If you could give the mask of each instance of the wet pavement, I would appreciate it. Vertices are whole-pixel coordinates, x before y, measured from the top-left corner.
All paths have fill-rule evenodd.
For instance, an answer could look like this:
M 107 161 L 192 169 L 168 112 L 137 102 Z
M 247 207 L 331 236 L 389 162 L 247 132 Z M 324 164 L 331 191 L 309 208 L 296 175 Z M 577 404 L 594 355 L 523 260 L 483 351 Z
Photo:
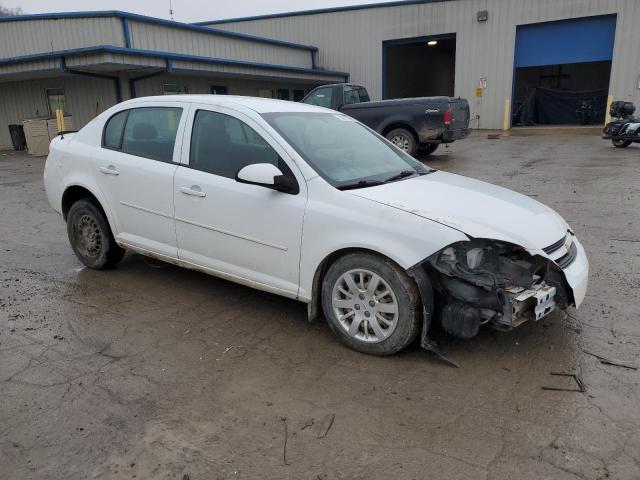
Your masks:
M 532 196 L 556 209 L 568 220 L 587 249 L 591 264 L 590 288 L 583 306 L 503 334 L 485 329 L 472 341 L 446 340 L 444 347 L 461 368 L 452 368 L 416 346 L 391 358 L 376 358 L 352 352 L 337 342 L 324 322 L 307 323 L 305 305 L 131 254 L 114 270 L 99 272 L 82 268 L 68 245 L 64 223 L 45 201 L 42 182 L 43 159 L 19 154 L 0 154 L 0 478 L 67 479 L 107 478 L 202 479 L 576 479 L 640 479 L 640 371 L 602 363 L 587 352 L 640 365 L 640 147 L 617 150 L 595 136 L 512 137 L 488 141 L 485 133 L 438 151 L 429 162 L 434 167 L 490 181 Z M 576 372 L 586 385 L 586 392 L 543 390 L 541 386 L 576 388 L 573 379 L 551 376 L 550 372 Z

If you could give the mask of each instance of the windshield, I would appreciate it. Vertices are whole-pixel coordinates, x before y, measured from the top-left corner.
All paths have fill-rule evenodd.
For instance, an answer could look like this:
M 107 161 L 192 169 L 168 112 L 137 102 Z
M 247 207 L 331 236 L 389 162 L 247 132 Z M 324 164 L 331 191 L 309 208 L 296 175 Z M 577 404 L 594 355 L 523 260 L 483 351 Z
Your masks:
M 372 131 L 350 117 L 340 113 L 305 112 L 301 113 L 268 113 L 262 115 L 266 120 L 307 162 L 320 175 L 337 188 L 356 188 L 369 186 L 427 173 L 432 171 Z

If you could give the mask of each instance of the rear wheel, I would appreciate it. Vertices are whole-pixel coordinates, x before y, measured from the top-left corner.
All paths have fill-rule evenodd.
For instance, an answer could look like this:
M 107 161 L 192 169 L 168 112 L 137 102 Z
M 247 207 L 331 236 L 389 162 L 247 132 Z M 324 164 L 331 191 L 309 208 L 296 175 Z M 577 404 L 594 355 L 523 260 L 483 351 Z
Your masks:
M 426 144 L 421 151 L 424 155 L 429 155 L 433 153 L 438 149 L 439 145 L 439 144 L 435 143 L 437 144 Z
M 323 311 L 332 330 L 344 344 L 357 351 L 375 355 L 391 355 L 403 349 L 415 339 L 420 327 L 420 311 L 419 293 L 415 284 L 402 269 L 390 260 L 365 253 L 352 253 L 340 258 L 330 266 L 323 281 L 322 292 Z
M 416 153 L 418 148 L 418 144 L 417 140 L 411 131 L 403 128 L 396 128 L 386 133 L 386 138 L 399 148 L 404 151 L 410 155 L 414 156 Z
M 632 142 L 628 140 L 614 139 L 613 138 L 612 143 L 613 145 L 618 148 L 625 148 L 629 146 Z
M 85 199 L 80 199 L 72 205 L 67 216 L 67 233 L 73 250 L 80 261 L 89 268 L 98 269 L 104 269 L 115 265 L 123 258 L 125 250 L 117 245 L 107 221 L 100 209 L 92 201 Z

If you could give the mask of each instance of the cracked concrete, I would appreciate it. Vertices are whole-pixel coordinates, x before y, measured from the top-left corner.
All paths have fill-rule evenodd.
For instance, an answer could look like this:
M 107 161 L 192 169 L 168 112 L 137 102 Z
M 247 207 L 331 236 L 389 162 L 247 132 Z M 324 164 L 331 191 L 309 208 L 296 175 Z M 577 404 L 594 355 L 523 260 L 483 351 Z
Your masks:
M 589 253 L 592 275 L 584 306 L 504 334 L 485 330 L 473 341 L 446 340 L 445 349 L 462 368 L 451 368 L 416 347 L 392 358 L 368 357 L 342 348 L 323 322 L 308 324 L 303 304 L 129 254 L 114 271 L 97 272 L 81 268 L 68 245 L 63 221 L 45 202 L 41 176 L 44 160 L 15 153 L 0 155 L 0 478 L 66 479 L 110 478 L 271 479 L 562 479 L 640 479 L 640 372 L 604 364 L 582 350 L 638 364 L 640 353 L 640 147 L 617 150 L 595 136 L 514 137 L 491 140 L 480 134 L 440 151 L 428 162 L 433 166 L 496 183 L 530 195 L 558 210 L 572 225 Z M 549 371 L 578 371 L 587 386 L 587 394 L 540 390 L 543 385 L 572 386 Z M 287 419 L 287 464 L 283 460 L 284 429 L 282 417 Z M 317 438 L 331 416 L 336 416 L 325 437 Z

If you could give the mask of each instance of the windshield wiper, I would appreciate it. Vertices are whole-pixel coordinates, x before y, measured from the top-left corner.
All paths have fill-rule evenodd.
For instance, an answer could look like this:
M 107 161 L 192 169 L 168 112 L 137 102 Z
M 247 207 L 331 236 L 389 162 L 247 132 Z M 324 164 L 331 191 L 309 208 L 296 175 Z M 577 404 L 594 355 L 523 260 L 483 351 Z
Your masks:
M 415 174 L 418 174 L 418 172 L 414 170 L 403 170 L 398 173 L 384 180 L 384 183 L 386 183 L 402 179 L 403 178 L 411 176 Z
M 347 190 L 367 187 L 381 185 L 385 183 L 385 182 L 378 180 L 359 180 L 359 181 L 338 186 L 337 188 L 340 190 Z

